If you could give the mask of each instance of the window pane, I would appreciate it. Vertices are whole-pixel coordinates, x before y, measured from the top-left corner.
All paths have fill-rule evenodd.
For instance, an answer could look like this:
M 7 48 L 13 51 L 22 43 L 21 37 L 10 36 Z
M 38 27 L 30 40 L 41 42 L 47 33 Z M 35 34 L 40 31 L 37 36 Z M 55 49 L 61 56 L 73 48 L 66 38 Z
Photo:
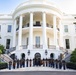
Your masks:
M 12 26 L 10 25 L 8 25 L 8 32 L 12 32 L 11 31 Z
M 36 38 L 36 47 L 40 47 L 40 37 L 38 35 Z
M 26 40 L 26 45 L 28 45 L 28 37 Z
M 1 24 L 0 26 L 0 32 L 1 30 Z
M 9 49 L 10 47 L 10 39 L 7 39 L 6 42 L 6 49 Z
M 70 49 L 70 46 L 69 39 L 65 39 L 66 49 Z
M 76 24 L 75 26 L 75 33 L 76 31 Z
M 64 25 L 64 31 L 67 32 L 68 32 L 68 25 Z

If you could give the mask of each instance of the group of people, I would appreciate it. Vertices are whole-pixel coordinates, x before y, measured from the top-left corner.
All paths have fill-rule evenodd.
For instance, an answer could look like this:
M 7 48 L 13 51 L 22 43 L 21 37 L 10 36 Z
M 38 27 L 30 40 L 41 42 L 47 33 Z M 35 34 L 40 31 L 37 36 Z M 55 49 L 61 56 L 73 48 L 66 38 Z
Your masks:
M 13 69 L 17 68 L 28 67 L 41 66 L 46 67 L 50 67 L 58 69 L 62 69 L 62 67 L 65 71 L 66 67 L 66 62 L 63 60 L 64 61 L 56 59 L 55 60 L 53 59 L 46 59 L 48 58 L 44 59 L 34 59 L 36 58 L 32 59 L 26 59 L 26 61 L 23 57 L 23 59 L 18 60 L 20 59 L 14 59 L 13 62 L 11 61 L 10 60 L 8 66 L 10 71 L 12 67 Z

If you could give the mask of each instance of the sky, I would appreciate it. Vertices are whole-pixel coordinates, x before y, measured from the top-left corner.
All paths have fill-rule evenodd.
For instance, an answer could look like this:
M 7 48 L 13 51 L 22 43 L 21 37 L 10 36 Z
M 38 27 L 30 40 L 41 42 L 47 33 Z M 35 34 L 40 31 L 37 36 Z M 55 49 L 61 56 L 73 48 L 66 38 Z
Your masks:
M 69 14 L 76 14 L 76 0 L 48 0 L 51 1 L 53 3 L 55 3 L 64 13 Z M 0 14 L 8 14 L 12 13 L 13 9 L 14 11 L 16 7 L 20 4 L 26 1 L 27 0 L 0 0 Z

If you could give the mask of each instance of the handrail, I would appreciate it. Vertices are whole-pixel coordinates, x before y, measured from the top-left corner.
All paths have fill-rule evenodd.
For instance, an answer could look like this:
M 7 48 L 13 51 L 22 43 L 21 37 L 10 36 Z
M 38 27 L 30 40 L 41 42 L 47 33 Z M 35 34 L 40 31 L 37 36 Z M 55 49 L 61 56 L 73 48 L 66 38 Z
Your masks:
M 51 49 L 56 49 L 56 46 L 54 45 L 48 45 L 48 48 Z
M 11 52 L 12 52 L 16 50 L 16 47 L 13 47 L 7 50 L 6 51 L 7 55 L 8 54 Z
M 43 47 L 43 45 L 33 45 L 33 48 L 36 49 L 42 49 Z
M 1 57 L 2 59 L 8 62 L 10 59 L 12 62 L 12 59 L 7 57 L 5 54 L 2 54 Z M 6 60 L 5 58 L 6 56 Z M 8 60 L 7 61 L 7 59 L 8 59 Z
M 27 49 L 28 47 L 28 45 L 23 45 L 19 46 L 23 48 L 21 49 Z

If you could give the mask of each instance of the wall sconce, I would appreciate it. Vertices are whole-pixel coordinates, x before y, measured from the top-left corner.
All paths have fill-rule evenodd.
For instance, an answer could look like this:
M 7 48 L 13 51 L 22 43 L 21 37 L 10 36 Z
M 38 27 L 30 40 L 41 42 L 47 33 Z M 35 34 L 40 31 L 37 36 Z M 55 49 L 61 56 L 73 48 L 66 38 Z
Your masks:
M 28 50 L 28 55 L 30 55 L 30 50 Z
M 48 53 L 46 49 L 45 51 L 45 55 L 49 54 Z

